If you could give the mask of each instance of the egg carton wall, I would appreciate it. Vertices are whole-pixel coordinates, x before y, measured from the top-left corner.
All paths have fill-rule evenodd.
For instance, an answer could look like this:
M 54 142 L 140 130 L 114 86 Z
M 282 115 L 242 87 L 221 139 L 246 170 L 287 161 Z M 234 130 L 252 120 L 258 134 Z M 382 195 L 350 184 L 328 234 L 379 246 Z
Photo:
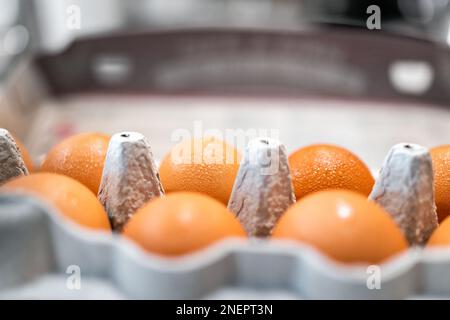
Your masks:
M 0 298 L 124 298 L 147 299 L 247 298 L 308 298 L 341 299 L 396 299 L 422 297 L 450 298 L 450 249 L 419 250 L 412 249 L 377 266 L 337 264 L 309 247 L 288 242 L 227 240 L 202 251 L 182 258 L 168 259 L 146 253 L 132 243 L 120 237 L 86 230 L 64 220 L 35 200 L 17 195 L 2 195 L 0 201 Z

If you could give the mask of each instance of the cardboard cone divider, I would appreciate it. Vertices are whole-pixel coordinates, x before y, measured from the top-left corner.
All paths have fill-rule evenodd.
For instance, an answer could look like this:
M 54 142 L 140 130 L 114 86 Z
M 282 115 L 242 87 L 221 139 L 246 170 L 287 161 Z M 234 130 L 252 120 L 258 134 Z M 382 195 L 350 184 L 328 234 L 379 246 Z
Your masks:
M 265 237 L 270 236 L 273 228 L 280 217 L 291 204 L 295 203 L 295 197 L 291 180 L 286 149 L 281 143 L 273 139 L 265 138 L 258 138 L 250 141 L 245 151 L 244 158 L 240 165 L 228 205 L 228 209 L 235 214 L 243 226 L 249 236 L 258 237 Z
M 14 139 L 10 133 L 5 129 L 0 128 L 0 185 L 13 178 L 25 175 L 28 175 L 28 171 L 26 167 L 23 159 Z
M 150 146 L 142 134 L 135 132 L 124 132 L 113 135 L 110 141 L 106 157 L 100 186 L 98 196 L 106 211 L 110 220 L 113 230 L 120 232 L 126 223 L 134 213 L 146 203 L 152 199 L 163 195 L 164 191 L 160 181 L 158 172 Z
M 384 161 L 380 174 L 369 197 L 369 198 L 377 203 L 387 211 L 393 218 L 403 232 L 410 245 L 424 245 L 438 225 L 438 221 L 434 197 L 434 192 L 433 171 L 431 158 L 427 148 L 421 146 L 416 144 L 406 143 L 401 143 L 392 147 Z

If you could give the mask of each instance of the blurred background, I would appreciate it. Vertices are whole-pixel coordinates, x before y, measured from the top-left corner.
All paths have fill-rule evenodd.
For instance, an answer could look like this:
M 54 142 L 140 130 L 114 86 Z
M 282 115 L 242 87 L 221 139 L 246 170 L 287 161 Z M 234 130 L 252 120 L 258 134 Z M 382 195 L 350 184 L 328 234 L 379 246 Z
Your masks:
M 142 131 L 149 139 L 158 158 L 173 145 L 171 134 L 177 129 L 193 130 L 194 122 L 200 121 L 205 129 L 249 129 L 276 130 L 290 151 L 309 143 L 328 142 L 346 146 L 358 154 L 374 168 L 378 168 L 386 152 L 393 144 L 406 141 L 431 146 L 450 142 L 450 5 L 448 0 L 396 0 L 389 1 L 359 0 L 97 0 L 2 0 L 0 15 L 0 124 L 24 139 L 37 160 L 56 141 L 80 131 L 103 131 L 109 133 L 126 130 Z M 375 4 L 379 9 L 380 28 L 367 28 Z
M 296 29 L 318 23 L 365 28 L 368 15 L 367 8 L 372 5 L 380 6 L 382 16 L 382 31 L 428 39 L 444 44 L 450 45 L 450 13 L 448 0 L 326 0 L 135 0 L 130 1 L 116 0 L 63 0 L 59 1 L 43 0 L 3 0 L 0 15 L 0 69 L 3 75 L 11 59 L 25 51 L 51 51 L 60 50 L 66 46 L 76 37 L 122 30 L 145 30 L 180 27 L 252 27 Z M 79 8 L 81 26 L 72 28 L 68 27 L 70 15 L 75 15 Z

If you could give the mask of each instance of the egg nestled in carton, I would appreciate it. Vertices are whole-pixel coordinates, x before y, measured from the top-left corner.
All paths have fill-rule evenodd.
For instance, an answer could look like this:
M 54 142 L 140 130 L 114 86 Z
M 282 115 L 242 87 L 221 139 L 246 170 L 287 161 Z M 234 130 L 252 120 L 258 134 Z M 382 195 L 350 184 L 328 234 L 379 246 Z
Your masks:
M 225 197 L 218 196 L 222 203 L 207 196 L 188 192 L 214 193 L 221 190 L 210 187 L 191 190 L 204 182 L 215 183 L 223 178 L 224 170 L 210 170 L 201 162 L 188 164 L 195 177 L 196 182 L 193 186 L 171 182 L 182 190 L 169 190 L 169 196 L 165 195 L 149 144 L 143 135 L 133 132 L 123 132 L 113 136 L 109 142 L 98 194 L 98 198 L 106 211 L 102 213 L 115 232 L 121 232 L 150 252 L 166 255 L 182 255 L 205 247 L 210 244 L 230 236 L 291 239 L 309 244 L 335 260 L 348 263 L 372 263 L 382 261 L 406 249 L 408 245 L 424 245 L 438 225 L 433 188 L 433 171 L 431 159 L 427 149 L 413 144 L 402 144 L 394 146 L 389 153 L 378 178 L 368 199 L 356 191 L 342 190 L 353 188 L 343 185 L 324 185 L 297 202 L 291 177 L 291 170 L 285 147 L 277 141 L 264 138 L 253 139 L 248 145 L 242 161 L 231 166 L 234 176 L 230 178 L 233 183 L 222 186 L 227 190 L 228 208 L 223 204 Z M 3 156 L 0 160 L 2 168 L 1 182 L 28 174 L 12 139 L 2 130 L 0 150 Z M 344 174 L 341 166 L 350 167 L 345 161 L 333 161 L 331 156 L 331 167 L 335 175 Z M 165 180 L 170 182 L 171 176 L 166 174 Z M 173 191 L 184 191 L 190 191 L 182 194 Z M 343 176 L 341 181 L 350 181 Z M 364 168 L 363 164 L 352 163 Z M 340 190 L 326 191 L 331 188 Z
M 277 142 L 262 139 L 250 142 L 238 174 L 228 207 L 238 216 L 244 227 L 251 236 L 269 236 L 273 233 L 274 238 L 290 239 L 309 244 L 334 259 L 343 262 L 366 263 L 377 263 L 408 248 L 405 236 L 413 244 L 423 244 L 437 225 L 437 219 L 433 204 L 431 160 L 427 151 L 423 148 L 417 154 L 410 152 L 409 147 L 400 155 L 403 159 L 396 159 L 403 165 L 393 182 L 389 174 L 391 169 L 398 171 L 394 163 L 387 159 L 384 170 L 373 192 L 376 196 L 378 191 L 383 195 L 376 199 L 379 205 L 364 197 L 367 187 L 372 185 L 372 179 L 364 164 L 352 154 L 344 149 L 326 145 L 308 147 L 314 153 L 304 165 L 315 163 L 314 168 L 302 170 L 304 175 L 312 175 L 324 167 L 319 181 L 315 180 L 315 190 L 295 204 L 289 166 L 284 147 Z M 422 198 L 408 199 L 412 196 L 406 192 L 396 194 L 394 186 L 403 185 L 412 179 L 413 185 L 407 185 L 411 194 L 420 190 L 426 193 L 423 197 L 427 198 L 431 196 L 430 202 L 423 204 Z M 267 176 L 267 164 L 276 164 L 276 169 Z M 327 172 L 334 177 L 337 181 L 329 181 L 322 176 Z M 428 183 L 416 184 L 416 176 L 423 178 Z M 395 154 L 404 146 L 395 146 L 390 152 Z M 357 180 L 341 176 L 348 174 L 358 175 Z M 417 160 L 421 171 L 413 174 Z M 415 217 L 403 222 L 404 215 Z M 395 205 L 399 205 L 405 211 L 401 213 Z M 411 205 L 406 208 L 402 201 L 407 201 Z M 337 153 L 346 157 L 333 158 Z M 263 165 L 252 159 L 262 159 Z M 341 191 L 348 188 L 355 191 Z M 324 191 L 337 188 L 341 190 Z M 366 189 L 360 189 L 364 183 Z M 325 157 L 327 161 L 320 161 Z M 295 166 L 302 166 L 301 162 Z
M 64 217 L 71 221 L 88 228 L 107 231 L 111 230 L 108 219 L 102 206 L 93 193 L 84 185 L 76 180 L 64 175 L 54 173 L 40 172 L 29 174 L 15 141 L 7 130 L 0 129 L 0 190 L 3 192 L 12 192 L 25 193 L 39 198 L 45 201 L 49 205 L 54 208 Z

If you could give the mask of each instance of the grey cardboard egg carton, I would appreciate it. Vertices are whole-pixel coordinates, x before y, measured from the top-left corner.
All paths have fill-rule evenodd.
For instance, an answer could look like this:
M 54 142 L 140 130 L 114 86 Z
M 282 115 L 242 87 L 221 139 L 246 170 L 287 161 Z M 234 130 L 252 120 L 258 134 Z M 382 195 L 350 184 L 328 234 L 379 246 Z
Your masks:
M 184 126 L 199 115 L 225 129 L 237 121 L 243 127 L 255 120 L 266 128 L 275 118 L 286 126 L 286 134 L 279 139 L 290 149 L 298 145 L 298 136 L 307 144 L 319 138 L 349 147 L 362 155 L 372 167 L 379 165 L 388 148 L 400 140 L 410 140 L 427 146 L 448 142 L 449 111 L 432 107 L 428 104 L 448 105 L 448 92 L 442 79 L 446 73 L 439 65 L 448 59 L 448 50 L 432 48 L 423 42 L 381 37 L 369 47 L 365 47 L 366 35 L 338 32 L 285 32 L 217 31 L 175 31 L 81 39 L 60 53 L 44 55 L 20 65 L 10 78 L 0 101 L 0 126 L 12 130 L 30 144 L 33 155 L 38 159 L 58 138 L 54 130 L 68 123 L 78 131 L 102 130 L 112 134 L 125 128 L 139 131 L 149 138 L 158 159 L 166 152 L 170 142 L 159 138 L 170 136 L 171 130 Z M 0 298 L 54 298 L 58 299 L 99 298 L 113 299 L 132 298 L 232 298 L 236 299 L 283 298 L 379 298 L 383 299 L 429 297 L 450 298 L 450 249 L 423 250 L 416 248 L 373 268 L 337 264 L 308 246 L 290 242 L 259 240 L 244 241 L 228 240 L 186 257 L 169 260 L 144 252 L 136 245 L 115 235 L 93 233 L 63 220 L 49 208 L 30 198 L 1 195 L 0 200 Z M 428 92 L 421 96 L 408 96 L 392 88 L 386 75 L 390 63 L 396 59 L 405 60 L 425 59 L 436 71 L 436 78 Z M 291 77 L 285 78 L 286 67 L 278 77 L 261 77 L 258 63 L 253 68 L 231 68 L 239 81 L 230 86 L 228 75 L 194 73 L 198 56 L 202 64 L 213 63 L 221 56 L 230 64 L 242 55 L 257 63 L 275 51 L 274 57 L 294 57 Z M 291 96 L 296 93 L 394 101 L 383 106 L 374 103 L 343 101 L 339 103 L 287 100 L 251 100 L 247 95 L 243 101 L 211 98 L 200 103 L 190 96 L 190 92 L 216 95 L 247 92 L 258 95 L 256 87 L 261 86 L 262 93 L 280 83 L 281 87 L 273 93 Z M 361 70 L 360 76 L 373 85 L 356 92 L 350 82 L 342 81 L 351 70 Z M 94 68 L 103 64 L 135 67 L 123 78 L 101 73 L 112 68 Z M 157 81 L 176 67 L 190 75 L 174 84 Z M 320 124 L 334 132 L 333 136 L 321 136 L 316 124 L 324 119 L 310 116 L 325 114 L 332 120 Z M 223 117 L 231 102 L 240 112 L 240 119 Z M 127 97 L 130 92 L 150 92 L 156 95 L 150 100 Z M 319 58 L 332 47 L 338 59 L 325 64 Z M 79 267 L 81 274 L 81 289 L 72 281 L 73 267 Z M 338 75 L 322 83 L 320 76 L 329 69 Z M 176 116 L 184 112 L 187 103 L 193 114 L 182 114 L 190 120 L 183 122 Z M 418 125 L 404 138 L 405 128 L 410 122 Z M 314 67 L 317 73 L 300 73 L 306 65 Z M 158 96 L 185 94 L 178 101 Z M 376 61 L 360 60 L 361 56 L 377 56 Z M 263 107 L 265 112 L 256 115 L 254 106 Z M 369 277 L 380 270 L 379 287 L 377 280 Z M 102 92 L 103 95 L 83 95 L 84 92 Z M 234 48 L 232 39 L 241 41 L 239 48 Z M 218 109 L 217 118 L 212 115 L 212 106 Z M 338 58 L 354 62 L 351 67 Z M 171 119 L 173 127 L 168 124 L 161 119 Z M 151 127 L 147 119 L 155 119 Z M 397 101 L 404 104 L 396 109 Z M 413 103 L 425 104 L 423 108 Z
M 428 266 L 427 256 L 418 247 L 378 265 L 345 265 L 332 261 L 308 246 L 265 238 L 231 239 L 217 243 L 204 250 L 177 258 L 169 258 L 147 253 L 116 233 L 110 233 L 86 230 L 66 220 L 28 196 L 13 193 L 0 196 L 0 233 L 4 239 L 0 239 L 0 250 L 4 258 L 0 263 L 0 272 L 3 280 L 0 284 L 0 298 L 27 298 L 29 294 L 42 298 L 49 294 L 57 294 L 56 298 L 88 298 L 185 299 L 225 297 L 219 293 L 225 288 L 233 288 L 242 295 L 243 289 L 254 289 L 252 298 L 261 298 L 261 293 L 277 289 L 289 293 L 291 297 L 349 299 L 384 299 L 407 298 L 418 294 L 450 292 L 442 289 L 443 282 L 435 277 L 445 277 L 447 272 L 438 269 L 448 266 L 443 262 L 448 254 L 440 257 L 437 263 Z M 433 194 L 431 160 L 426 148 L 412 144 L 400 144 L 393 147 L 388 155 L 371 197 L 389 210 L 412 245 L 423 245 L 437 224 Z M 278 206 L 292 205 L 293 198 L 285 148 L 276 141 L 264 138 L 251 141 L 246 151 L 232 194 L 230 204 L 246 199 L 254 205 L 239 206 L 246 214 L 237 216 L 250 236 L 267 236 L 283 211 Z M 155 169 L 150 150 L 142 135 L 130 132 L 117 134 L 111 138 L 103 176 L 114 180 L 121 170 L 111 171 L 112 167 L 142 161 L 149 166 L 150 173 Z M 252 155 L 270 151 L 263 160 L 264 164 L 277 162 L 280 170 L 270 176 L 259 171 L 268 167 L 252 160 Z M 133 210 L 119 210 L 112 201 L 108 212 L 114 212 L 110 221 L 125 221 L 133 214 Z M 109 196 L 117 197 L 122 189 L 114 184 L 101 182 Z M 148 186 L 152 198 L 155 190 L 162 194 L 156 177 Z M 89 287 L 75 296 L 68 294 L 80 289 L 87 278 Z M 266 199 L 279 196 L 277 207 L 268 204 Z M 265 189 L 264 197 L 255 196 L 254 188 Z M 132 189 L 133 183 L 124 182 L 126 189 Z M 236 291 L 225 296 L 236 298 Z M 235 206 L 231 205 L 229 209 L 237 214 Z M 138 193 L 145 194 L 145 189 L 138 189 Z M 43 279 L 39 286 L 33 282 Z M 150 158 L 135 156 L 145 154 Z M 120 158 L 113 156 L 120 151 Z M 247 183 L 251 188 L 241 187 Z M 410 204 L 405 212 L 405 203 Z M 133 175 L 133 169 L 128 174 Z
M 132 243 L 118 236 L 88 231 L 62 219 L 50 209 L 30 198 L 16 195 L 7 196 L 1 195 L 0 200 L 0 276 L 0 298 L 41 298 L 64 299 L 94 298 L 107 299 L 153 299 L 246 298 L 256 299 L 273 298 L 367 299 L 397 299 L 423 297 L 450 298 L 450 249 L 427 250 L 413 249 L 370 269 L 362 265 L 344 265 L 333 262 L 310 247 L 290 242 L 257 240 L 249 242 L 231 239 L 214 245 L 204 250 L 182 258 L 168 259 L 147 253 Z M 80 270 L 80 288 L 73 285 L 73 265 Z M 380 272 L 379 283 L 371 277 L 378 267 Z
M 309 246 L 265 238 L 231 239 L 217 243 L 203 250 L 179 258 L 168 258 L 146 252 L 116 233 L 92 231 L 80 227 L 60 216 L 50 208 L 29 196 L 11 193 L 0 195 L 0 275 L 0 298 L 110 298 L 165 299 L 236 298 L 236 294 L 246 296 L 245 290 L 254 290 L 247 297 L 263 299 L 263 293 L 279 290 L 293 298 L 350 299 L 388 299 L 409 298 L 419 295 L 450 294 L 450 283 L 448 277 L 449 249 L 426 251 L 415 247 L 378 265 L 358 264 L 347 265 L 334 262 Z M 389 152 L 371 197 L 381 205 L 387 208 L 412 245 L 423 245 L 437 224 L 433 194 L 431 160 L 426 148 L 412 144 L 398 144 Z M 266 203 L 266 199 L 285 191 L 292 193 L 286 158 L 285 148 L 276 141 L 268 139 L 257 139 L 249 143 L 231 198 L 230 204 L 246 196 L 254 205 L 242 207 L 246 215 L 238 217 L 250 236 L 267 236 L 281 213 Z M 149 159 L 139 158 L 154 168 L 150 150 L 142 135 L 133 133 L 119 133 L 111 139 L 104 174 L 109 175 L 111 165 L 125 164 L 138 159 L 118 160 L 110 155 L 118 152 L 117 143 L 129 145 L 126 149 L 120 148 L 122 157 L 134 156 L 136 150 L 128 144 L 143 146 L 142 152 L 149 155 Z M 266 166 L 250 161 L 250 155 L 271 150 L 264 163 L 278 159 L 281 170 L 274 175 L 266 176 L 258 171 Z M 129 210 L 121 211 L 110 208 L 114 213 L 112 220 L 132 214 Z M 283 206 L 292 204 L 292 196 L 283 195 L 278 202 Z M 266 188 L 267 196 L 260 198 L 254 195 L 254 188 Z M 117 187 L 107 185 L 111 196 L 116 194 Z M 278 292 L 265 297 L 286 298 Z M 241 188 L 244 177 L 251 188 Z M 261 222 L 265 226 L 261 233 L 255 232 Z M 159 186 L 149 183 L 151 191 Z M 226 287 L 235 291 L 222 293 Z M 405 212 L 405 202 L 410 206 Z M 271 183 L 261 183 L 269 179 Z M 271 214 L 278 215 L 275 220 Z

